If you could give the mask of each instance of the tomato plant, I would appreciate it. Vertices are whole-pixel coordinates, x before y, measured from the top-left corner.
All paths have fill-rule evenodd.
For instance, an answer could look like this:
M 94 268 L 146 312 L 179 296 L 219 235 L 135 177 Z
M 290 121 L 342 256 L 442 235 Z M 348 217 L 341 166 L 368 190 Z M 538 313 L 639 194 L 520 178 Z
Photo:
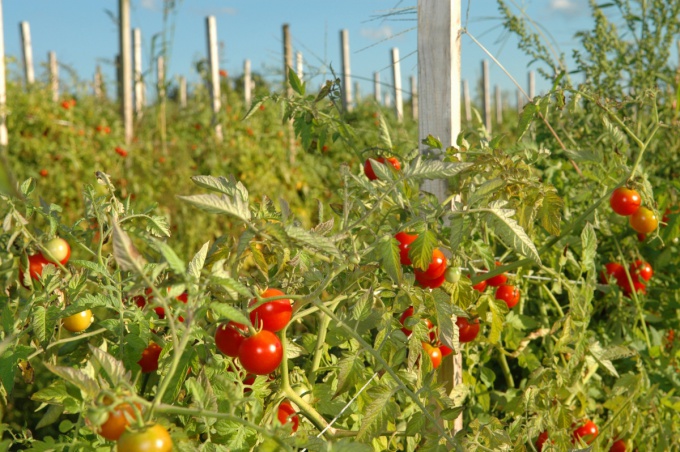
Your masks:
M 641 199 L 639 194 L 637 191 L 624 187 L 620 187 L 615 189 L 610 198 L 610 205 L 613 211 L 619 215 L 626 216 L 633 214 L 637 211 L 641 204 Z
M 286 298 L 282 298 L 276 300 L 270 301 L 260 305 L 249 313 L 251 322 L 257 328 L 261 328 L 273 332 L 277 332 L 285 328 L 292 316 L 291 300 Z M 277 297 L 285 295 L 281 290 L 270 288 L 261 293 L 261 298 Z M 257 299 L 253 298 L 248 306 L 252 306 L 257 303 Z
M 30 277 L 36 280 L 38 280 L 42 274 L 43 268 L 46 264 L 51 263 L 40 253 L 32 255 L 28 256 L 29 269 Z M 23 276 L 21 279 L 23 280 Z
M 238 359 L 245 370 L 256 375 L 266 375 L 277 369 L 281 363 L 283 358 L 283 352 L 280 340 L 275 334 L 267 330 L 263 330 L 245 339 L 241 342 L 238 353 Z
M 129 431 L 123 434 L 117 441 L 117 447 L 118 451 L 133 452 L 170 452 L 173 448 L 173 442 L 167 429 L 159 424 L 155 424 L 138 431 Z

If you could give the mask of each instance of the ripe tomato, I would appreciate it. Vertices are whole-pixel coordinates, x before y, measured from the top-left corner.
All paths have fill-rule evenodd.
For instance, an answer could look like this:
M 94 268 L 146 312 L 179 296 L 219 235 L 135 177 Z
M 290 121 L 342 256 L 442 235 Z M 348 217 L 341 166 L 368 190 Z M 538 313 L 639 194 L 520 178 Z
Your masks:
M 135 411 L 133 407 L 126 403 L 118 405 L 110 411 L 107 420 L 99 427 L 98 434 L 109 440 L 116 441 L 123 434 L 130 423 L 129 419 L 135 419 Z M 141 411 L 141 406 L 137 403 L 137 408 Z
M 158 368 L 159 363 L 159 359 L 162 349 L 158 344 L 151 342 L 147 347 L 142 353 L 141 359 L 137 362 L 140 365 L 142 373 L 148 373 L 156 371 Z
M 412 316 L 414 312 L 414 308 L 411 306 L 405 310 L 402 314 L 400 318 L 400 323 L 404 326 L 406 319 Z M 429 319 L 422 319 L 426 324 L 429 332 L 430 330 L 429 336 L 432 341 L 435 339 L 434 325 L 432 323 Z M 400 330 L 408 337 L 413 331 L 405 327 L 404 327 Z
M 641 204 L 641 199 L 639 194 L 637 191 L 623 187 L 618 187 L 612 194 L 610 198 L 610 205 L 614 211 L 616 213 L 623 216 L 627 216 L 636 212 L 639 208 Z
M 606 264 L 605 265 L 605 271 L 600 273 L 601 282 L 607 284 L 611 276 L 620 284 L 622 280 L 626 279 L 625 269 L 622 264 L 611 262 Z
M 237 357 L 239 348 L 242 342 L 245 338 L 243 333 L 247 332 L 247 328 L 242 324 L 231 321 L 227 323 L 219 325 L 215 333 L 215 339 L 216 347 L 224 354 L 231 357 Z
M 638 276 L 645 281 L 649 281 L 653 275 L 653 271 L 652 266 L 648 263 L 640 260 L 636 260 L 636 261 L 630 264 L 629 271 L 632 276 Z
M 422 282 L 428 280 L 435 280 L 444 275 L 447 265 L 447 260 L 443 253 L 437 248 L 433 250 L 431 262 L 426 270 L 415 269 L 414 271 L 417 281 Z
M 646 285 L 639 281 L 631 275 L 633 280 L 632 289 L 628 279 L 622 280 L 619 284 L 624 294 L 625 295 L 630 298 L 632 292 L 634 291 L 638 293 L 646 294 Z
M 548 432 L 546 431 L 542 431 L 544 432 L 540 433 L 536 441 L 535 445 L 538 452 L 541 452 L 543 448 L 545 443 L 548 439 Z
M 128 154 L 128 152 L 124 149 L 120 147 L 116 147 L 115 150 L 116 153 L 122 157 L 126 157 Z
M 647 234 L 652 232 L 657 229 L 658 223 L 658 219 L 655 213 L 651 210 L 645 207 L 640 207 L 637 211 L 630 216 L 629 221 L 631 227 L 638 233 Z
M 173 443 L 171 438 L 167 429 L 159 424 L 155 424 L 140 431 L 124 433 L 117 441 L 117 451 L 122 452 L 171 452 L 173 447 Z
M 491 277 L 486 280 L 486 282 L 488 286 L 497 287 L 503 285 L 507 282 L 507 276 L 504 272 L 502 274 Z M 497 267 L 503 264 L 499 263 L 501 262 L 496 261 L 495 264 Z
M 291 300 L 284 298 L 264 303 L 250 312 L 250 319 L 253 325 L 257 328 L 261 328 L 272 332 L 277 332 L 286 327 L 292 316 Z M 281 296 L 286 295 L 278 289 L 269 288 L 261 294 L 262 298 Z M 249 306 L 253 305 L 258 301 L 255 298 L 250 301 Z
M 432 364 L 434 369 L 437 369 L 441 363 L 442 359 L 442 355 L 440 349 L 437 347 L 435 347 L 430 344 L 426 342 L 422 342 L 423 351 L 430 357 Z
M 453 353 L 453 350 L 441 343 L 439 343 L 438 347 L 440 350 L 442 358 L 443 358 Z
M 520 293 L 519 289 L 514 286 L 510 285 L 503 285 L 498 287 L 495 294 L 495 298 L 499 300 L 503 300 L 507 305 L 510 310 L 519 302 L 520 298 Z
M 88 310 L 83 311 L 62 319 L 62 321 L 64 328 L 71 332 L 80 332 L 86 329 L 92 324 L 94 319 L 91 310 L 87 309 Z
M 408 254 L 410 244 L 417 239 L 418 235 L 413 234 L 409 234 L 405 232 L 400 232 L 395 235 L 395 238 L 400 242 L 399 246 L 400 260 L 401 265 L 410 265 L 412 264 Z
M 71 253 L 71 249 L 67 241 L 59 237 L 55 237 L 47 242 L 45 245 L 45 251 L 47 251 L 48 256 L 50 255 L 56 259 L 61 265 L 65 265 L 68 261 L 70 257 Z M 47 259 L 49 260 L 49 256 Z
M 41 253 L 37 253 L 28 257 L 29 265 L 29 269 L 30 275 L 32 279 L 37 280 L 41 277 L 44 266 L 50 263 Z M 21 278 L 23 282 L 23 280 L 23 269 Z
M 587 420 L 580 426 L 574 430 L 573 435 L 573 442 L 579 439 L 583 440 L 587 444 L 591 444 L 595 440 L 598 435 L 599 431 L 597 426 L 591 420 Z
M 423 279 L 416 274 L 416 280 L 419 285 L 425 288 L 435 289 L 439 287 L 443 284 L 446 279 L 446 275 L 442 274 L 441 276 L 435 279 L 431 280 L 427 279 Z
M 280 364 L 283 358 L 283 350 L 279 339 L 273 332 L 266 330 L 261 331 L 243 340 L 239 348 L 238 357 L 240 362 L 244 369 L 250 373 L 257 375 L 266 375 L 274 371 Z
M 465 343 L 473 341 L 477 336 L 480 330 L 479 319 L 477 318 L 472 321 L 472 324 L 467 318 L 461 317 L 457 317 L 456 324 L 459 329 L 459 343 Z
M 151 302 L 153 300 L 152 289 L 148 287 L 145 291 L 145 295 L 141 295 L 133 297 L 133 300 L 138 307 L 142 309 L 146 306 L 147 302 Z M 153 308 L 159 319 L 163 320 L 165 317 L 165 312 L 163 306 L 157 306 Z M 181 294 L 174 299 L 182 302 L 186 304 L 188 301 L 188 294 L 186 291 Z M 180 322 L 184 322 L 184 319 L 181 315 L 177 317 Z M 170 288 L 167 289 L 169 292 Z
M 624 440 L 620 439 L 614 442 L 611 447 L 609 451 L 610 452 L 626 452 L 626 444 Z
M 44 169 L 41 169 L 39 173 L 41 177 L 45 178 L 46 177 L 47 177 L 49 173 L 48 174 L 48 170 Z
M 479 292 L 483 292 L 486 288 L 487 286 L 487 282 L 488 281 L 484 280 L 480 282 L 479 283 L 472 286 L 473 289 Z M 469 279 L 469 274 L 468 277 Z
M 296 432 L 298 430 L 299 422 L 299 418 L 297 414 L 295 414 L 295 410 L 289 402 L 284 401 L 278 406 L 277 417 L 279 421 L 282 425 L 288 423 L 292 423 L 292 432 Z
M 398 159 L 394 157 L 390 157 L 386 159 L 383 157 L 379 157 L 372 160 L 385 164 L 388 163 L 398 172 L 401 168 L 401 164 Z M 366 159 L 364 166 L 364 172 L 369 180 L 375 180 L 379 178 L 375 174 L 370 162 L 370 159 Z

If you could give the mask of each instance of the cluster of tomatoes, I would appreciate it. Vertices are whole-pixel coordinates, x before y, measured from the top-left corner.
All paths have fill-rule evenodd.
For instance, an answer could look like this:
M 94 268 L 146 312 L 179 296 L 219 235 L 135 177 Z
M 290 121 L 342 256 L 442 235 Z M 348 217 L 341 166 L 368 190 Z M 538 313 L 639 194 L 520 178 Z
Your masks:
M 418 268 L 414 269 L 414 273 L 416 281 L 420 286 L 433 289 L 441 286 L 446 278 L 445 273 L 447 269 L 447 260 L 442 251 L 436 248 L 433 251 L 430 263 L 424 271 Z M 400 232 L 395 235 L 395 237 L 399 243 L 400 263 L 404 266 L 411 266 L 412 264 L 409 254 L 410 245 L 418 238 L 418 235 Z
M 507 274 L 503 273 L 491 277 L 473 286 L 473 289 L 482 292 L 488 287 L 486 286 L 496 287 L 495 299 L 504 301 L 508 307 L 508 309 L 511 309 L 520 301 L 521 295 L 519 288 L 511 284 L 507 284 L 508 280 Z M 496 262 L 496 266 L 500 266 L 501 262 Z
M 142 429 L 133 431 L 129 430 L 130 421 L 136 419 L 137 413 L 141 413 L 142 409 L 141 404 L 135 403 L 135 407 L 127 403 L 121 403 L 111 408 L 112 402 L 111 398 L 105 397 L 103 403 L 107 405 L 108 413 L 106 421 L 98 427 L 97 433 L 103 437 L 111 441 L 117 441 L 117 451 L 139 451 L 168 452 L 172 451 L 173 443 L 168 430 L 160 424 L 154 424 L 146 426 Z
M 659 221 L 654 211 L 646 207 L 641 207 L 641 198 L 638 191 L 624 187 L 620 187 L 615 189 L 610 198 L 610 205 L 613 211 L 620 215 L 629 217 L 629 224 L 638 234 L 643 236 L 652 232 L 657 229 Z
M 599 430 L 596 424 L 591 420 L 585 420 L 583 423 L 573 430 L 572 435 L 572 443 L 574 444 L 578 441 L 582 441 L 589 445 L 593 443 L 599 434 Z M 549 436 L 547 431 L 543 431 L 538 437 L 535 444 L 537 451 L 542 452 L 544 445 L 548 440 Z M 626 452 L 626 442 L 622 439 L 617 439 L 612 445 L 609 452 Z M 572 428 L 576 426 L 573 424 Z
M 401 164 L 399 160 L 395 157 L 387 157 L 389 158 L 381 157 L 372 159 L 383 164 L 389 164 L 397 171 L 401 171 Z M 364 166 L 364 173 L 368 179 L 372 181 L 378 179 L 375 173 L 371 164 L 370 159 L 366 159 Z
M 627 273 L 624 266 L 618 263 L 612 262 L 606 264 L 605 269 L 601 274 L 601 282 L 606 283 L 613 278 L 626 296 L 630 297 L 632 292 L 641 293 L 646 293 L 646 285 L 642 281 L 647 282 L 653 277 L 653 269 L 650 264 L 641 260 L 636 260 L 630 264 Z

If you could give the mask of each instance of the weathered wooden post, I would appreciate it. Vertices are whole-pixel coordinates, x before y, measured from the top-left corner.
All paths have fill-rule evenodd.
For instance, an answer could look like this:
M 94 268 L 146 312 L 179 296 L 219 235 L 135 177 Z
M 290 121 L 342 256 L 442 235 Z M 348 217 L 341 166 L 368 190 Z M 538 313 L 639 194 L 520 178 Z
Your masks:
M 394 90 L 395 110 L 398 122 L 403 121 L 403 104 L 402 91 L 401 76 L 399 52 L 399 48 L 391 48 L 393 84 Z
M 495 87 L 495 96 L 496 118 L 496 122 L 499 127 L 502 123 L 503 119 L 502 95 L 500 87 L 497 84 Z
M 415 76 L 411 76 L 410 79 L 411 100 L 412 120 L 418 120 L 418 102 L 417 85 Z
M 25 80 L 27 85 L 32 85 L 35 80 L 33 61 L 32 47 L 30 31 L 30 26 L 28 22 L 24 21 L 20 23 L 20 28 L 22 44 L 24 65 Z
M 138 27 L 133 30 L 133 46 L 134 68 L 134 111 L 139 118 L 142 114 L 142 110 L 144 105 L 144 85 L 142 75 L 142 50 L 141 31 Z
M 376 103 L 380 104 L 382 100 L 381 91 L 380 79 L 380 75 L 379 72 L 374 72 L 373 76 L 374 82 L 374 98 L 376 102 Z
M 482 61 L 483 96 L 483 113 L 485 129 L 489 135 L 492 129 L 491 112 L 490 88 L 489 65 L 487 60 Z
M 187 84 L 186 77 L 180 75 L 179 80 L 179 104 L 181 108 L 186 108 L 187 104 Z
M 165 98 L 165 69 L 164 58 L 162 55 L 157 58 L 157 82 L 158 96 L 161 103 Z
M 302 53 L 298 51 L 296 54 L 296 74 L 301 81 L 304 77 L 303 61 L 303 57 Z
M 468 124 L 472 122 L 471 100 L 469 90 L 469 84 L 467 80 L 463 80 L 463 97 L 464 101 L 465 119 Z
M 251 62 L 248 58 L 244 62 L 244 74 L 243 78 L 244 90 L 244 103 L 246 108 L 249 108 L 252 102 L 252 85 Z
M 103 92 L 104 94 L 103 85 L 103 77 L 101 67 L 97 64 L 94 76 L 93 85 L 94 94 L 97 99 L 103 98 Z
M 57 102 L 59 98 L 59 86 L 58 65 L 56 53 L 51 50 L 48 54 L 48 59 L 50 79 L 50 86 L 52 93 L 52 101 Z
M 5 148 L 8 144 L 8 132 L 6 122 L 6 79 L 4 33 L 4 23 L 2 7 L 2 0 L 0 0 L 0 146 Z M 0 156 L 4 151 L 0 148 Z
M 419 117 L 419 140 L 425 139 L 429 134 L 439 138 L 445 148 L 454 145 L 460 130 L 461 117 L 460 94 L 461 83 L 460 74 L 461 66 L 460 51 L 461 13 L 460 0 L 418 0 L 418 76 L 421 113 Z M 447 394 L 455 387 L 462 384 L 462 359 L 460 352 L 443 361 L 438 376 L 445 382 Z M 446 183 L 443 179 L 423 182 L 423 190 L 433 193 L 442 201 L 447 197 Z M 462 429 L 462 416 L 458 416 L 454 424 L 454 433 Z
M 216 21 L 214 16 L 208 16 L 206 19 L 209 68 L 209 84 L 212 101 L 212 107 L 213 115 L 212 120 L 214 127 L 216 140 L 220 143 L 223 139 L 222 126 L 218 119 L 218 115 L 221 108 L 221 96 L 219 78 L 219 63 L 217 43 L 217 38 Z
M 133 116 L 132 93 L 132 66 L 130 38 L 131 34 L 130 23 L 130 0 L 119 0 L 119 28 L 121 67 L 121 87 L 122 93 L 121 110 L 124 127 L 124 133 L 126 145 L 131 142 L 133 135 Z
M 529 89 L 528 91 L 529 95 L 529 99 L 532 103 L 535 96 L 535 75 L 533 71 L 530 71 L 528 75 L 528 80 Z
M 523 96 L 521 90 L 517 90 L 516 92 L 517 98 L 517 109 L 518 113 L 521 113 L 523 108 Z
M 352 98 L 351 75 L 350 63 L 349 36 L 347 28 L 340 31 L 341 45 L 342 69 L 342 103 L 344 111 L 351 111 L 352 107 Z
M 292 45 L 291 41 L 289 24 L 283 24 L 283 43 L 284 65 L 284 89 L 288 97 L 292 96 L 293 91 L 290 85 L 289 80 L 289 71 L 293 66 L 292 49 Z
M 360 84 L 357 80 L 354 83 L 354 90 L 353 88 L 354 96 L 354 105 L 358 105 L 361 101 L 361 95 Z

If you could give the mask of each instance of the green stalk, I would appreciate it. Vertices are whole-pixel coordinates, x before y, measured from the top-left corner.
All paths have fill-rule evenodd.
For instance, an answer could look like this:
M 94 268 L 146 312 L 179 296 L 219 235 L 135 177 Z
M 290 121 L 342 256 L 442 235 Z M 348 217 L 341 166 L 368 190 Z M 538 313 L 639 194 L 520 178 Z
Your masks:
M 515 384 L 514 379 L 510 371 L 508 362 L 506 357 L 504 353 L 500 351 L 498 361 L 500 365 L 507 384 L 509 388 L 515 388 Z
M 323 354 L 327 332 L 330 321 L 330 317 L 321 312 L 319 315 L 319 327 L 317 335 L 317 340 L 315 350 L 315 352 L 310 370 L 308 374 L 308 380 L 313 384 L 316 380 L 316 376 Z

